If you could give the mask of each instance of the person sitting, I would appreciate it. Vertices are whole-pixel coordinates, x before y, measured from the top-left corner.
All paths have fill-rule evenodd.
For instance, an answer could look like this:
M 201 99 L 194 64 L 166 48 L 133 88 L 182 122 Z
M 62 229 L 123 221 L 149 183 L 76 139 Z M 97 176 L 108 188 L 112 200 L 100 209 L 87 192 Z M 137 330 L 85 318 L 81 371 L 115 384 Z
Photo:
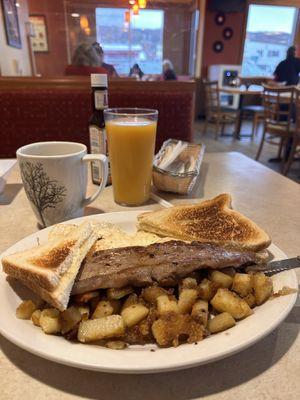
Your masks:
M 137 63 L 135 63 L 130 70 L 129 75 L 129 77 L 135 77 L 139 79 L 142 79 L 144 75 L 143 71 L 141 69 Z
M 285 82 L 286 85 L 297 85 L 299 81 L 300 65 L 300 59 L 296 57 L 296 50 L 295 46 L 290 46 L 287 51 L 286 59 L 280 62 L 276 68 L 274 72 L 275 81 L 280 82 Z
M 67 66 L 65 72 L 66 75 L 89 75 L 92 73 L 100 73 L 105 74 L 106 70 L 100 66 L 100 59 L 96 51 L 93 46 L 87 43 L 81 43 L 76 49 L 73 55 L 72 60 L 72 64 Z
M 105 69 L 108 76 L 111 77 L 118 77 L 118 74 L 114 66 L 110 64 L 104 63 L 104 53 L 103 49 L 99 43 L 98 42 L 94 42 L 92 45 L 99 57 L 100 61 L 99 66 Z
M 163 75 L 162 73 L 163 80 L 177 80 L 177 77 L 172 64 L 170 60 L 166 59 L 165 59 L 162 64 L 163 64 Z

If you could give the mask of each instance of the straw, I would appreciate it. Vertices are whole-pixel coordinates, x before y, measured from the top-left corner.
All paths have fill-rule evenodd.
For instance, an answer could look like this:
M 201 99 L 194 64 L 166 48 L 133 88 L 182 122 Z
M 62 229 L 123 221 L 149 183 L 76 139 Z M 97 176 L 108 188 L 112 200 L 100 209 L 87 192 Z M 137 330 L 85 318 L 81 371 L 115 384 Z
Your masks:
M 167 208 L 174 207 L 172 206 L 174 205 L 169 202 L 165 200 L 156 194 L 155 195 L 152 191 L 150 194 L 150 198 L 155 201 L 163 207 Z

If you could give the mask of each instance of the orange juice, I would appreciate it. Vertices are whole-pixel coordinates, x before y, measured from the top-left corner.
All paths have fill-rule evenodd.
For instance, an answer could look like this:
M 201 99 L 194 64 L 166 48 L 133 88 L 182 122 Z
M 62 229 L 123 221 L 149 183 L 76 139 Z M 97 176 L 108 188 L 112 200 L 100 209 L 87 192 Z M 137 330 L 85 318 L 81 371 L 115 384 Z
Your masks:
M 111 170 L 114 198 L 117 203 L 128 205 L 138 205 L 144 203 L 149 199 L 155 142 L 157 122 L 140 117 L 132 116 L 134 117 L 124 118 L 120 117 L 116 119 L 106 122 L 106 129 L 108 144 L 108 148 Z

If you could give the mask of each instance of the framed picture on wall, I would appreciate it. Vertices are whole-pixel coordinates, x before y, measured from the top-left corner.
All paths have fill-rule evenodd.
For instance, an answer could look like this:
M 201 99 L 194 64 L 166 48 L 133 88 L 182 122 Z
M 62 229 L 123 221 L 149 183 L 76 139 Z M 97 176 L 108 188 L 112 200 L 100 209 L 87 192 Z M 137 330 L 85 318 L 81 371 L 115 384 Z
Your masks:
M 29 18 L 30 22 L 33 26 L 34 34 L 35 35 L 31 36 L 31 40 L 32 48 L 34 52 L 48 52 L 49 50 L 48 43 L 47 30 L 46 23 L 46 19 L 44 15 L 30 15 Z
M 2 0 L 2 6 L 4 23 L 6 35 L 7 43 L 10 46 L 18 48 L 22 48 L 22 45 L 20 32 L 18 14 L 18 10 L 15 3 L 15 0 Z

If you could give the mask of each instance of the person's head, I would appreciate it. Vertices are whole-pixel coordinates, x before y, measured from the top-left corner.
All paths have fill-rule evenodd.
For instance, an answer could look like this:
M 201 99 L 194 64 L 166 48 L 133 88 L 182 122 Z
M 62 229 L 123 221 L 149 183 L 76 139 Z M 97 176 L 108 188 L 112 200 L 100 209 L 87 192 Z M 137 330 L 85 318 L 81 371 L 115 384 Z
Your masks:
M 87 43 L 81 43 L 76 49 L 73 55 L 72 60 L 72 65 L 77 66 L 91 66 L 95 67 L 100 65 L 100 59 L 96 51 L 93 46 Z
M 167 71 L 168 70 L 174 70 L 173 65 L 171 61 L 167 59 L 166 59 L 164 60 L 163 60 L 162 64 L 163 68 L 163 72 Z
M 98 42 L 94 42 L 92 45 L 100 59 L 100 66 L 103 63 L 104 59 L 104 53 L 103 49 L 99 43 Z
M 287 55 L 286 57 L 287 59 L 292 58 L 294 58 L 296 54 L 296 47 L 294 46 L 290 46 L 292 47 L 289 47 L 287 51 Z

